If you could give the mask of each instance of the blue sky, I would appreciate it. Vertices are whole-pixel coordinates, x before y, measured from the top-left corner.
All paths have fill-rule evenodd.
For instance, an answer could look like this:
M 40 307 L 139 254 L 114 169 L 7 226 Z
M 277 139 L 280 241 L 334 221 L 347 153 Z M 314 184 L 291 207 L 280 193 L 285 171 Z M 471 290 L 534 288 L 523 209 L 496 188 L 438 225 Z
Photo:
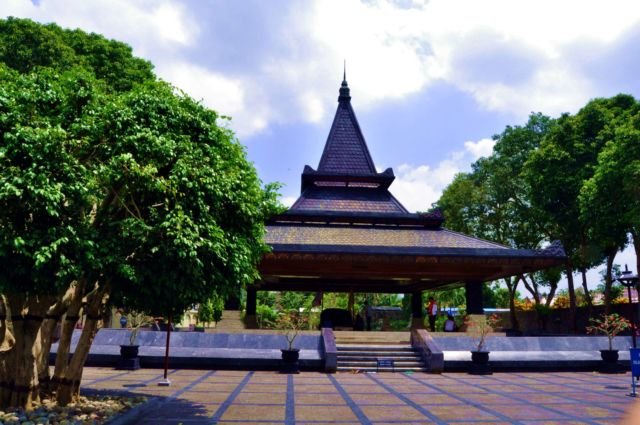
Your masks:
M 353 105 L 377 168 L 393 167 L 397 178 L 390 190 L 412 211 L 428 209 L 457 172 L 466 171 L 475 159 L 491 153 L 492 137 L 506 126 L 524 123 L 529 113 L 539 111 L 552 116 L 576 111 L 591 98 L 612 96 L 622 91 L 640 98 L 640 1 L 460 0 L 336 0 L 332 1 L 286 0 L 1 0 L 0 15 L 23 17 L 99 33 L 132 45 L 135 54 L 154 62 L 157 74 L 224 115 L 233 117 L 228 125 L 236 132 L 263 180 L 283 182 L 283 201 L 290 204 L 299 194 L 299 178 L 305 163 L 316 168 L 337 104 L 337 97 L 345 58 Z M 636 264 L 630 252 L 623 253 L 616 262 Z

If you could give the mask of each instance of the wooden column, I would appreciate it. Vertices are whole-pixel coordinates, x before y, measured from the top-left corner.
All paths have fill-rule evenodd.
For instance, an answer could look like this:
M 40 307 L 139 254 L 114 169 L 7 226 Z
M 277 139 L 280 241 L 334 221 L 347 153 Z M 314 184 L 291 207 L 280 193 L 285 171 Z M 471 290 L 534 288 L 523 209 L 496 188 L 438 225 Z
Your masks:
M 422 301 L 422 291 L 417 291 L 412 293 L 411 294 L 411 298 L 412 316 L 411 329 L 424 329 L 424 319 Z
M 248 286 L 246 292 L 246 301 L 245 324 L 246 329 L 257 329 L 257 316 L 256 312 L 257 308 L 257 292 L 256 288 L 252 286 Z
M 484 314 L 483 306 L 482 293 L 483 281 L 466 281 L 465 284 L 465 292 L 466 298 L 467 314 Z

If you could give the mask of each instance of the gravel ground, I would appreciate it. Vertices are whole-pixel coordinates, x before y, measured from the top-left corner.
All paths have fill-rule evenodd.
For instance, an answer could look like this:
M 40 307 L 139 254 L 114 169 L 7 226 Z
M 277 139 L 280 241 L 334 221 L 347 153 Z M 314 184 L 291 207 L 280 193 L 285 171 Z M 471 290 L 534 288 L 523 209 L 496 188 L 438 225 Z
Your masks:
M 28 413 L 21 409 L 0 411 L 0 424 L 41 425 L 96 425 L 103 424 L 126 411 L 147 401 L 146 397 L 101 396 L 95 397 L 87 397 L 81 396 L 78 403 L 71 403 L 65 407 L 57 406 L 53 400 L 45 399 L 41 406 Z

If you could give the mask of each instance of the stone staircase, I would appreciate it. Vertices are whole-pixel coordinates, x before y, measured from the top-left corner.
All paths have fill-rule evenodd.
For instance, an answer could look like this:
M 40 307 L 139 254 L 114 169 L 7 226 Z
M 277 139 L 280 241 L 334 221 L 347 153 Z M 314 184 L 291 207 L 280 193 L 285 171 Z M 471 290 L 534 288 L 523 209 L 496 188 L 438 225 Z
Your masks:
M 426 371 L 425 365 L 420 356 L 411 345 L 409 332 L 347 332 L 335 331 L 337 354 L 337 371 L 384 372 Z
M 241 316 L 241 312 L 238 310 L 224 310 L 221 317 L 220 321 L 216 323 L 216 331 L 237 331 L 244 330 L 245 326 Z

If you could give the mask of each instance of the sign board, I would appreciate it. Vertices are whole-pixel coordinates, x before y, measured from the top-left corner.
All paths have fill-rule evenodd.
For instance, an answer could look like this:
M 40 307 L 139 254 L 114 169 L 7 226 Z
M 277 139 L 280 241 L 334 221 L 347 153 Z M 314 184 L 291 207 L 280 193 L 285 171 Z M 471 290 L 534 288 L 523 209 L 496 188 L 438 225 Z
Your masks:
M 635 383 L 636 379 L 640 378 L 640 348 L 630 348 L 630 360 L 632 376 L 632 387 L 633 391 L 632 396 L 636 397 L 635 396 L 636 392 Z
M 394 360 L 392 359 L 378 358 L 377 361 L 377 369 L 382 368 L 380 367 L 392 368 L 393 370 L 394 366 Z
M 640 377 L 640 348 L 631 348 L 630 351 L 631 369 L 633 377 Z

